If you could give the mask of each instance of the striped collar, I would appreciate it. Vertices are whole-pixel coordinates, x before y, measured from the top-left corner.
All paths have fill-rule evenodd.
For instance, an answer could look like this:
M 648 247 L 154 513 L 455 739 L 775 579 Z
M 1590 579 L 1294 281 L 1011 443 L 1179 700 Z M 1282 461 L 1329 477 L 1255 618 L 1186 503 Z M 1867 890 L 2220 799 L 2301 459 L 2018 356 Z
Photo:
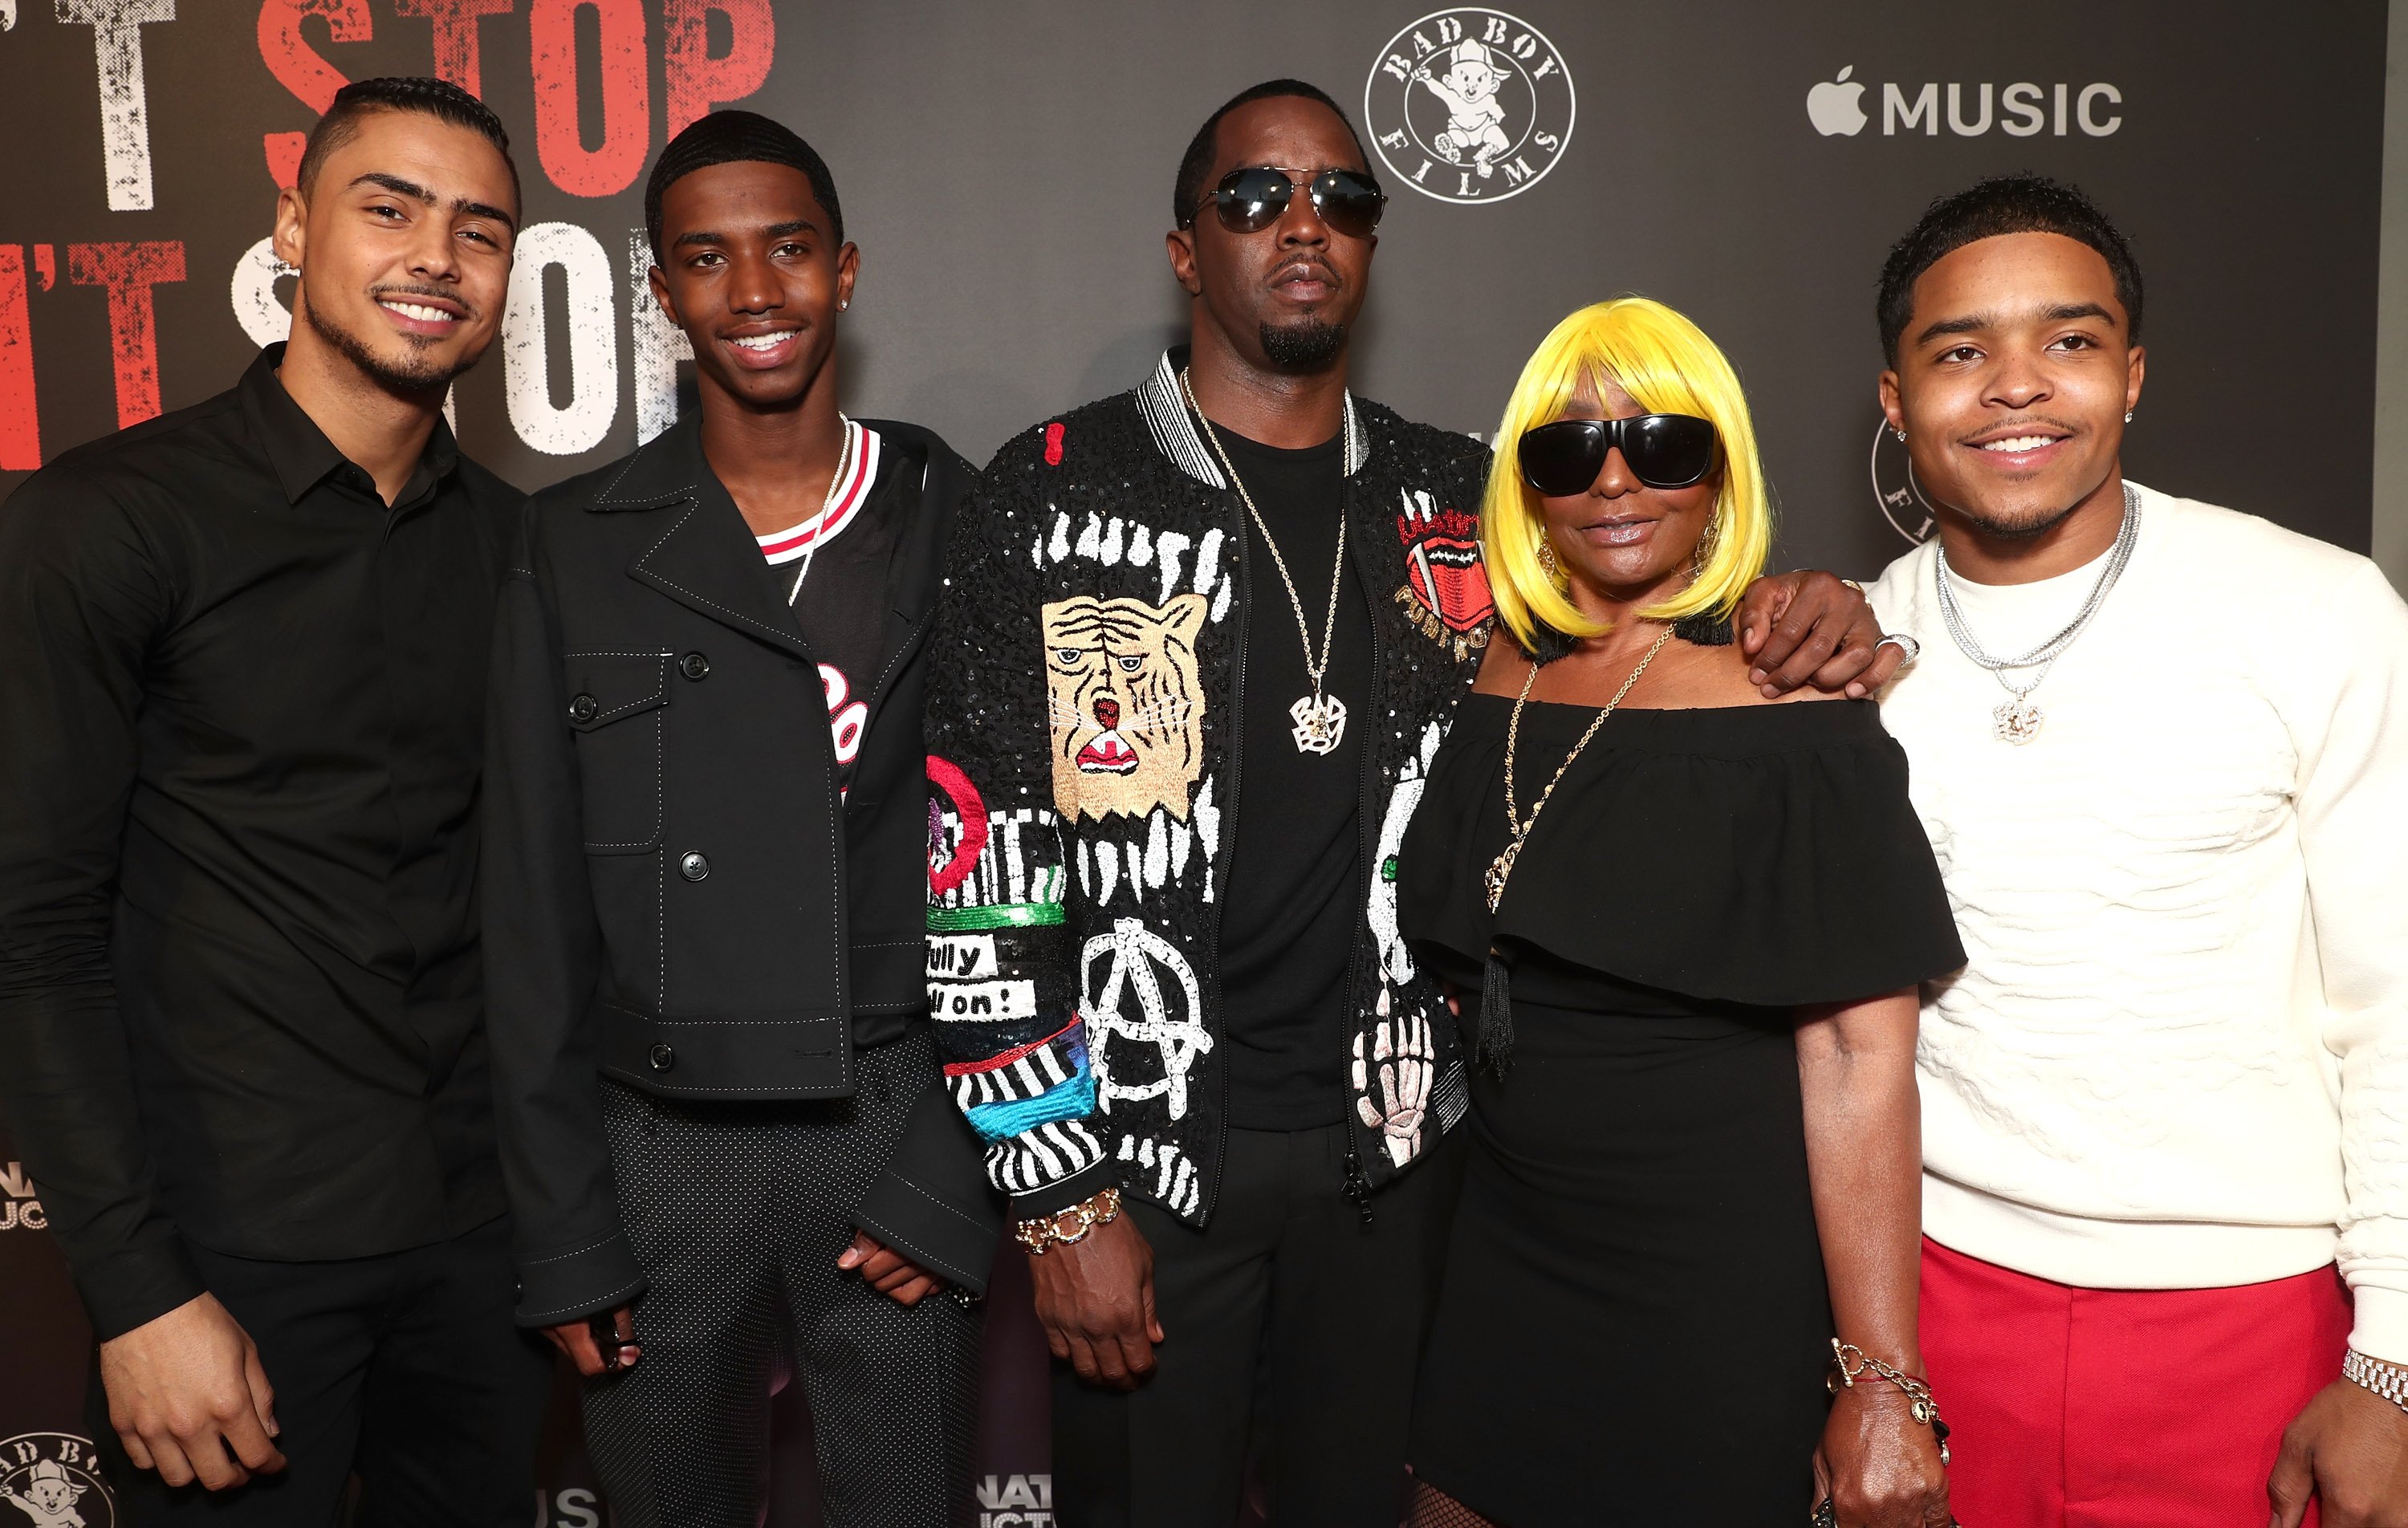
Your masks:
M 846 421 L 848 442 L 842 456 L 842 478 L 831 487 L 824 515 L 815 515 L 780 532 L 755 537 L 766 559 L 774 565 L 800 559 L 808 550 L 832 541 L 858 519 L 880 470 L 882 437 L 856 421 Z
M 1190 476 L 1214 488 L 1226 489 L 1229 485 L 1210 447 L 1197 430 L 1196 415 L 1188 408 L 1180 378 L 1186 352 L 1183 347 L 1165 351 L 1154 370 L 1134 393 L 1158 450 Z M 1350 392 L 1343 395 L 1354 448 L 1344 466 L 1344 474 L 1351 477 L 1364 465 L 1369 454 L 1369 436 Z

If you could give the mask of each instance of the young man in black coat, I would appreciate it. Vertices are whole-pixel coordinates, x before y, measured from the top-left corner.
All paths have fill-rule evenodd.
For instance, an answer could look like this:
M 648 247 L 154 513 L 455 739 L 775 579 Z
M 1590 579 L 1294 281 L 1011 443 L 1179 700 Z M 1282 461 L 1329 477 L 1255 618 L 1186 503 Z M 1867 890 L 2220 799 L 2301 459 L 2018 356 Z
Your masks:
M 522 1323 L 543 1328 L 585 1375 L 591 1451 L 622 1523 L 691 1528 L 757 1523 L 765 1478 L 770 1370 L 782 1350 L 809 1391 L 830 1522 L 940 1525 L 964 1514 L 975 1423 L 979 1326 L 967 1300 L 982 1289 L 1000 1226 L 969 1133 L 943 1092 L 925 1016 L 923 654 L 952 508 L 969 490 L 970 469 L 936 436 L 912 425 L 849 421 L 838 411 L 835 330 L 858 269 L 826 166 L 800 138 L 767 118 L 727 110 L 695 122 L 666 147 L 647 188 L 654 297 L 692 340 L 701 409 L 627 458 L 540 493 L 529 503 L 494 640 L 485 881 L 491 998 L 505 1171 L 517 1219 Z

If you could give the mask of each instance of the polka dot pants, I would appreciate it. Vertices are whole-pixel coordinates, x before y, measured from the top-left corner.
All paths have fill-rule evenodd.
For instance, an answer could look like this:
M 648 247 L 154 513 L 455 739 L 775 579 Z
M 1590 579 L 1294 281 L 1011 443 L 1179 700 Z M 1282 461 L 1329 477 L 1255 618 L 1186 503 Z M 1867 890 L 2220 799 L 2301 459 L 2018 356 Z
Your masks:
M 642 1360 L 628 1373 L 587 1381 L 585 1414 L 589 1450 L 623 1528 L 756 1528 L 767 1485 L 772 1367 L 787 1366 L 806 1388 L 829 1528 L 939 1528 L 968 1521 L 979 1377 L 979 1318 L 941 1293 L 907 1309 L 834 1265 L 853 1234 L 850 1212 L 887 1163 L 918 1092 L 939 1070 L 924 1032 L 860 1053 L 858 1092 L 848 1099 L 769 1103 L 667 1100 L 604 1081 L 604 1107 L 623 1220 L 652 1286 L 632 1312 Z

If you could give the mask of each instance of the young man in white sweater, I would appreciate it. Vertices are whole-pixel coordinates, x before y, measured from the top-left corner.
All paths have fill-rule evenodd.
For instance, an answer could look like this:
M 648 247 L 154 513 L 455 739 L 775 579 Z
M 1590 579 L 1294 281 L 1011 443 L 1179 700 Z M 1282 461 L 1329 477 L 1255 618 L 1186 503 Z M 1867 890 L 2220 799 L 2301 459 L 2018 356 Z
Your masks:
M 2120 235 L 2080 191 L 2034 177 L 2005 177 L 1937 202 L 1891 253 L 1881 283 L 1882 403 L 1938 516 L 1938 536 L 1891 565 L 1870 594 L 1886 628 L 1921 651 L 1885 696 L 1885 721 L 1911 754 L 1914 797 L 1941 860 L 1970 963 L 1926 991 L 1920 1045 L 1926 1178 L 1922 1335 L 1936 1397 L 1955 1430 L 1954 1506 L 1978 1528 L 2226 1528 L 2271 1517 L 2282 1528 L 2408 1524 L 2408 610 L 2370 561 L 2247 515 L 2139 487 L 2122 477 L 2119 443 L 2142 395 L 2141 277 Z M 2232 471 L 2280 471 L 2283 450 L 2251 433 L 2245 398 L 2230 393 Z

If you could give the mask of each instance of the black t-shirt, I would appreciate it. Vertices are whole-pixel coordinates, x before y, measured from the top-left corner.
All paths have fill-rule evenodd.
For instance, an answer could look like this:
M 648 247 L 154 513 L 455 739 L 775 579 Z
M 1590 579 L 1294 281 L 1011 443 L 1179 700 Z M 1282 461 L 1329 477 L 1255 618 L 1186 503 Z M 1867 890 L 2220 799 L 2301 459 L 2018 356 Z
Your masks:
M 772 536 L 758 537 L 778 599 L 792 608 L 804 639 L 818 662 L 829 712 L 840 791 L 849 789 L 862 743 L 871 689 L 876 682 L 886 621 L 889 569 L 918 478 L 906 454 L 856 422 L 849 422 L 854 444 L 824 527 L 813 534 L 815 517 Z
M 1230 1124 L 1248 1130 L 1295 1130 L 1326 1125 L 1343 1119 L 1349 980 L 1362 907 L 1360 743 L 1370 722 L 1373 635 L 1369 602 L 1350 554 L 1340 580 L 1336 629 L 1324 691 L 1348 707 L 1340 745 L 1329 754 L 1306 754 L 1296 746 L 1291 706 L 1312 693 L 1296 612 L 1270 552 L 1250 516 L 1245 517 L 1248 593 L 1240 793 L 1219 944 Z M 1318 653 L 1328 614 L 1331 573 L 1341 522 L 1342 439 L 1298 450 L 1269 448 L 1221 430 L 1221 437 L 1285 559 Z

